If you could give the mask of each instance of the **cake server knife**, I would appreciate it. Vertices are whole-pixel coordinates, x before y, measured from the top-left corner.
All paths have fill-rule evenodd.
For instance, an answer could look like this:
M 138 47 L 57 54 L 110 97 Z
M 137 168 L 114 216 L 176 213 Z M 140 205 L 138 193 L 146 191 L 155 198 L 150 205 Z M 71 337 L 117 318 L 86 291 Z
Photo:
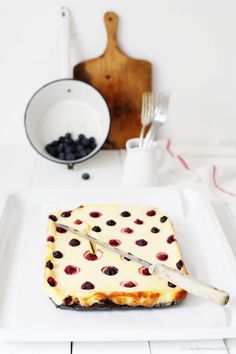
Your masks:
M 209 285 L 187 274 L 181 272 L 163 264 L 153 264 L 136 256 L 131 253 L 126 252 L 116 247 L 114 247 L 103 241 L 95 238 L 95 237 L 85 234 L 78 230 L 66 225 L 54 222 L 54 224 L 67 230 L 68 231 L 86 239 L 99 245 L 121 256 L 140 264 L 145 267 L 149 270 L 150 274 L 158 276 L 170 282 L 192 294 L 196 296 L 204 298 L 217 304 L 224 305 L 228 303 L 229 299 L 229 294 L 226 292 Z

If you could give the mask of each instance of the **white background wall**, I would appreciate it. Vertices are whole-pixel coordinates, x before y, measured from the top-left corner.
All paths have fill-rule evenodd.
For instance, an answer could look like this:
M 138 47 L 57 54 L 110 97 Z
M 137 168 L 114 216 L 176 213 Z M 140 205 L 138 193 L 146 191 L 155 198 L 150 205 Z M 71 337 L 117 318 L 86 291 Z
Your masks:
M 158 88 L 171 90 L 172 95 L 169 119 L 168 123 L 161 133 L 162 137 L 171 137 L 176 140 L 232 143 L 236 142 L 236 0 L 230 0 L 31 0 L 0 0 L 0 144 L 27 144 L 23 127 L 23 116 L 25 107 L 29 98 L 38 87 L 49 81 L 60 77 L 60 66 L 58 20 L 60 6 L 64 5 L 69 7 L 73 15 L 72 34 L 73 43 L 72 64 L 100 55 L 105 47 L 106 34 L 103 22 L 103 15 L 108 9 L 117 12 L 120 17 L 120 23 L 118 37 L 121 48 L 131 56 L 150 60 L 153 64 L 153 81 L 156 93 Z

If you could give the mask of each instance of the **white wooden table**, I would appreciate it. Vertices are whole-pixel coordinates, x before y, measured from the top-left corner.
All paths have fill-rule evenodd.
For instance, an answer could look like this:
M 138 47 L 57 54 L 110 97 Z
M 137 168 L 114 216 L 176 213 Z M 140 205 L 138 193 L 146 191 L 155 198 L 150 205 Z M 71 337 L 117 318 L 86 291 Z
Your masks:
M 13 190 L 21 188 L 99 188 L 105 187 L 112 188 L 117 188 L 121 186 L 121 179 L 124 153 L 119 151 L 100 151 L 94 158 L 76 166 L 74 170 L 68 170 L 63 166 L 52 163 L 36 155 L 29 146 L 16 147 L 2 146 L 0 149 L 0 188 Z M 88 354 L 92 353 L 113 354 L 119 353 L 126 354 L 130 353 L 141 354 L 190 353 L 204 354 L 211 353 L 236 353 L 236 339 L 231 339 L 223 340 L 203 341 L 159 342 L 128 342 L 72 343 L 0 343 L 0 354 L 48 354 Z M 90 180 L 85 181 L 81 179 L 82 172 L 89 172 L 91 177 Z M 231 233 L 233 229 L 224 231 Z M 236 245 L 234 251 L 236 255 Z M 220 208 L 219 204 L 216 208 Z

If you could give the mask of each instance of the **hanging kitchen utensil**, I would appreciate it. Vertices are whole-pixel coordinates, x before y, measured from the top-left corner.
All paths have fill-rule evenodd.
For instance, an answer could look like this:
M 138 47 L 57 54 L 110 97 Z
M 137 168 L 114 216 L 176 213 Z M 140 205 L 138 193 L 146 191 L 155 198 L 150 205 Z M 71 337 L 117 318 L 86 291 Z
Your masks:
M 60 14 L 61 19 L 62 39 L 62 49 L 63 79 L 56 80 L 48 83 L 39 89 L 31 98 L 26 108 L 24 120 L 26 134 L 33 148 L 42 156 L 54 162 L 66 164 L 70 167 L 91 157 L 100 150 L 106 139 L 110 128 L 110 117 L 109 110 L 105 101 L 101 94 L 93 87 L 83 82 L 72 79 L 70 74 L 71 70 L 70 61 L 70 13 L 68 9 L 63 7 Z M 95 137 L 97 146 L 91 153 L 84 157 L 79 159 L 67 161 L 53 157 L 46 152 L 45 145 L 55 140 L 69 131 L 75 139 L 81 133 L 86 135 Z
M 139 136 L 141 127 L 140 117 L 141 111 L 142 96 L 143 92 L 152 90 L 151 63 L 145 60 L 139 60 L 131 58 L 123 53 L 119 48 L 117 43 L 116 34 L 118 22 L 118 16 L 112 12 L 107 12 L 104 17 L 108 38 L 107 46 L 105 51 L 100 57 L 86 61 L 80 63 L 74 67 L 74 78 L 90 84 L 100 92 L 106 100 L 110 110 L 111 116 L 111 129 L 108 138 L 104 147 L 110 149 L 124 148 L 127 140 L 131 138 Z

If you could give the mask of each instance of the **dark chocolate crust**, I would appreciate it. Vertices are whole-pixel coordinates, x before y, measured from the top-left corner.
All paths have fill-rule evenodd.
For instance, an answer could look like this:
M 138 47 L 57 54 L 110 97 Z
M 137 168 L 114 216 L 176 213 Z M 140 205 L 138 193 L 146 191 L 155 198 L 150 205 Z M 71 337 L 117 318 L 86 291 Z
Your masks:
M 88 307 L 82 306 L 79 304 L 66 305 L 66 304 L 57 305 L 53 302 L 52 298 L 51 300 L 57 308 L 70 310 L 83 311 L 104 310 L 125 310 L 144 309 L 148 309 L 167 308 L 178 304 L 182 301 L 173 301 L 170 303 L 164 303 L 158 304 L 152 307 L 138 306 L 134 307 L 126 305 L 120 305 L 116 304 L 110 300 L 108 299 L 105 300 L 101 303 L 96 303 L 91 306 Z

